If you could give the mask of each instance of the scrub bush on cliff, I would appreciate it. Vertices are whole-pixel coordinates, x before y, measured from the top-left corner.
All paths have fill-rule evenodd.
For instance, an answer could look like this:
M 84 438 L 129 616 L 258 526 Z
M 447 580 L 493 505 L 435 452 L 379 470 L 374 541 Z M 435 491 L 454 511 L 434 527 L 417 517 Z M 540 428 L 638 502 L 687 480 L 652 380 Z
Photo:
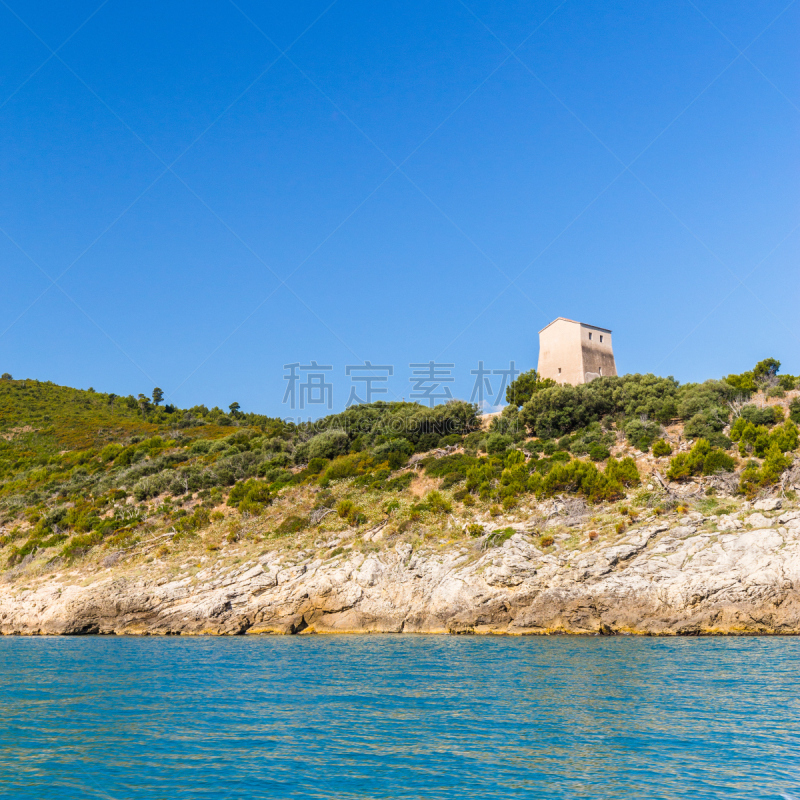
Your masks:
M 778 482 L 785 470 L 791 466 L 792 458 L 782 454 L 777 444 L 773 442 L 766 455 L 763 463 L 760 468 L 757 462 L 753 461 L 748 462 L 740 477 L 739 491 L 749 497 L 753 496 L 758 489 L 768 487 Z
M 536 392 L 556 385 L 556 382 L 551 379 L 544 379 L 540 378 L 536 370 L 531 370 L 521 374 L 515 380 L 510 383 L 506 390 L 505 398 L 510 407 L 518 408 L 527 403 Z
M 673 378 L 660 378 L 653 375 L 630 375 L 622 377 L 604 377 L 578 386 L 562 385 L 538 391 L 522 408 L 520 419 L 532 434 L 545 438 L 564 435 L 599 421 L 607 415 L 622 415 L 629 419 L 645 415 L 650 419 L 667 422 L 676 412 L 676 405 L 679 395 L 679 386 Z
M 739 443 L 740 454 L 744 456 L 751 452 L 758 457 L 764 457 L 774 443 L 782 453 L 795 450 L 798 446 L 799 439 L 797 426 L 789 419 L 783 425 L 775 427 L 771 432 L 764 424 L 756 426 L 751 422 L 746 422 L 740 417 L 733 426 L 731 432 L 731 438 Z
M 568 463 L 557 464 L 544 476 L 534 473 L 529 480 L 528 486 L 539 497 L 548 497 L 561 493 L 572 493 L 582 495 L 592 502 L 612 501 L 624 497 L 624 491 L 620 483 L 597 469 L 593 463 L 579 460 L 574 460 Z
M 685 480 L 692 476 L 705 475 L 713 475 L 719 472 L 732 472 L 735 465 L 734 459 L 725 452 L 713 447 L 706 439 L 699 439 L 688 453 L 680 453 L 672 458 L 667 473 L 667 478 L 671 480 Z
M 242 513 L 246 512 L 256 515 L 261 513 L 267 505 L 271 503 L 273 498 L 269 486 L 266 482 L 252 479 L 235 484 L 229 495 L 226 505 L 237 508 Z

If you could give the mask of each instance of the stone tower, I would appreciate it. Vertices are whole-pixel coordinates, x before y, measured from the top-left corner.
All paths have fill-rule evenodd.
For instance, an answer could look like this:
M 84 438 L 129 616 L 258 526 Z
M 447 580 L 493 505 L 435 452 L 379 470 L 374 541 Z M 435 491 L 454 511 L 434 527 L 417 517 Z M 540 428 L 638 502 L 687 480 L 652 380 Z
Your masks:
M 563 318 L 557 318 L 539 332 L 540 346 L 537 372 L 541 378 L 550 378 L 561 384 L 583 384 L 601 376 L 617 376 L 610 330 Z

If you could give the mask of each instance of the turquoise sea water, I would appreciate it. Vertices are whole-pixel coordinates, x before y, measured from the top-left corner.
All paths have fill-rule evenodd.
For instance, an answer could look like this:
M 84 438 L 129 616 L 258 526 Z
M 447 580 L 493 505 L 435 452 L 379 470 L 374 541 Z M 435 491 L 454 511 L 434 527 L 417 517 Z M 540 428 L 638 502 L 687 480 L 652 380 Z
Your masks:
M 281 637 L 277 638 L 0 638 L 0 796 L 19 798 L 599 798 L 800 798 L 800 638 L 704 639 L 415 637 L 409 636 Z

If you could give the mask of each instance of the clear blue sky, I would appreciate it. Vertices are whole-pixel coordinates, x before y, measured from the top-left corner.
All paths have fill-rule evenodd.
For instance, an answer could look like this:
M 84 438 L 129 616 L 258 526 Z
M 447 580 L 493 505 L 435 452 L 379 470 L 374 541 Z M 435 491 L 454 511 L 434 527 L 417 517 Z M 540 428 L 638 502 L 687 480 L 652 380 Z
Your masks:
M 330 364 L 334 411 L 344 407 L 351 384 L 344 367 L 368 361 L 395 366 L 388 397 L 410 396 L 410 362 L 454 362 L 452 394 L 468 399 L 479 359 L 489 368 L 536 367 L 539 329 L 559 315 L 611 328 L 619 372 L 657 372 L 688 382 L 744 370 L 763 357 L 778 357 L 787 372 L 800 373 L 799 288 L 800 3 L 691 0 L 663 3 L 513 2 L 254 2 L 51 2 L 0 0 L 0 372 L 134 395 L 158 385 L 178 405 L 240 403 L 243 409 L 285 416 L 283 364 Z

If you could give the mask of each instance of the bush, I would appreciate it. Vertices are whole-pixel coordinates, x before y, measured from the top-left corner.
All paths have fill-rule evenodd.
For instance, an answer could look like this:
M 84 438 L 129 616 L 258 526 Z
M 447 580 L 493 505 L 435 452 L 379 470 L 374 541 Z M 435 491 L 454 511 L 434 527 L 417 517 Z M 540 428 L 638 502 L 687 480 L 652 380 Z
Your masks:
M 323 458 L 328 459 L 332 459 L 339 455 L 347 453 L 349 446 L 349 439 L 347 433 L 341 430 L 330 429 L 318 434 L 308 441 L 306 455 L 308 459 Z
M 496 433 L 509 436 L 515 441 L 524 438 L 524 428 L 519 419 L 519 413 L 516 406 L 510 405 L 505 407 L 500 415 L 494 417 L 489 426 L 489 430 L 490 434 Z
M 486 451 L 491 455 L 504 453 L 512 444 L 512 438 L 507 435 L 495 433 L 489 435 L 486 441 Z
M 531 370 L 521 374 L 507 386 L 505 397 L 506 401 L 511 407 L 518 408 L 528 402 L 537 391 L 557 385 L 552 379 L 541 379 L 536 370 Z
M 528 487 L 540 497 L 546 497 L 561 493 L 575 493 L 583 496 L 592 502 L 608 501 L 620 498 L 623 494 L 622 486 L 616 478 L 608 475 L 608 468 L 605 474 L 599 471 L 593 463 L 576 460 L 565 464 L 557 462 L 545 476 L 535 472 L 529 479 Z
M 589 446 L 588 454 L 592 461 L 598 462 L 603 461 L 609 458 L 611 454 L 609 449 L 605 446 L 599 443 L 594 443 Z
M 448 513 L 452 511 L 452 506 L 448 499 L 438 491 L 434 490 L 427 494 L 424 501 L 432 513 Z
M 735 462 L 733 458 L 722 450 L 717 449 L 714 449 L 704 458 L 702 468 L 702 474 L 707 476 L 717 474 L 723 472 L 732 472 L 735 466 Z
M 439 458 L 430 458 L 423 461 L 424 468 L 426 474 L 432 477 L 444 477 L 453 474 L 458 474 L 465 477 L 468 469 L 479 462 L 476 458 L 463 454 L 455 454 Z
M 717 474 L 719 472 L 732 472 L 735 465 L 733 458 L 723 451 L 715 448 L 706 439 L 699 439 L 688 453 L 680 453 L 671 459 L 670 465 L 666 475 L 669 480 L 684 480 L 692 476 Z
M 338 516 L 343 519 L 346 519 L 355 507 L 354 503 L 348 499 L 343 499 L 337 504 L 336 509 Z
M 326 458 L 319 457 L 317 458 L 310 458 L 308 465 L 308 471 L 312 474 L 320 474 L 328 465 L 330 461 Z
M 398 469 L 407 463 L 414 450 L 413 446 L 407 439 L 399 438 L 394 438 L 376 447 L 373 451 L 374 460 L 378 463 L 386 461 L 391 469 Z
M 784 420 L 784 415 L 780 406 L 767 406 L 760 408 L 752 404 L 748 404 L 742 408 L 739 416 L 734 424 L 734 428 L 739 422 L 739 420 L 744 420 L 744 423 L 750 422 L 757 426 L 761 425 L 769 427 Z
M 657 457 L 664 457 L 672 454 L 672 448 L 662 437 L 653 443 L 652 450 L 653 455 Z
M 271 503 L 273 498 L 269 484 L 265 481 L 260 481 L 256 479 L 249 479 L 235 485 L 228 496 L 227 505 L 236 508 L 241 512 L 257 515 L 261 513 L 265 507 Z
M 790 402 L 789 407 L 789 412 L 790 420 L 796 424 L 800 424 L 800 397 L 796 397 Z
M 307 527 L 309 521 L 305 518 L 296 516 L 289 516 L 281 522 L 274 532 L 275 536 L 280 537 L 295 534 Z
M 649 450 L 652 443 L 660 436 L 662 432 L 660 424 L 646 419 L 635 419 L 628 422 L 625 426 L 624 431 L 627 439 L 630 444 L 637 447 L 640 451 L 645 452 Z
M 784 471 L 790 467 L 792 462 L 791 458 L 782 454 L 777 444 L 773 443 L 770 447 L 761 467 L 754 461 L 748 462 L 740 477 L 739 491 L 750 497 L 760 488 L 769 486 L 777 483 Z
M 465 479 L 465 475 L 455 472 L 449 474 L 442 480 L 441 487 L 443 489 L 448 489 L 453 486 Z
M 659 378 L 653 375 L 629 375 L 622 377 L 603 377 L 579 386 L 564 385 L 542 389 L 534 394 L 521 410 L 520 419 L 532 434 L 542 437 L 562 436 L 599 421 L 608 415 L 620 414 L 629 418 L 644 416 L 659 421 L 667 421 L 675 414 L 679 391 L 678 383 L 672 378 Z
M 372 458 L 361 453 L 354 453 L 346 456 L 341 456 L 333 460 L 322 475 L 323 480 L 329 481 L 353 477 L 365 473 L 372 465 Z
M 622 485 L 630 487 L 639 485 L 640 481 L 640 477 L 634 460 L 630 456 L 619 460 L 612 458 L 609 459 L 605 469 L 605 475 L 611 481 L 615 481 Z

